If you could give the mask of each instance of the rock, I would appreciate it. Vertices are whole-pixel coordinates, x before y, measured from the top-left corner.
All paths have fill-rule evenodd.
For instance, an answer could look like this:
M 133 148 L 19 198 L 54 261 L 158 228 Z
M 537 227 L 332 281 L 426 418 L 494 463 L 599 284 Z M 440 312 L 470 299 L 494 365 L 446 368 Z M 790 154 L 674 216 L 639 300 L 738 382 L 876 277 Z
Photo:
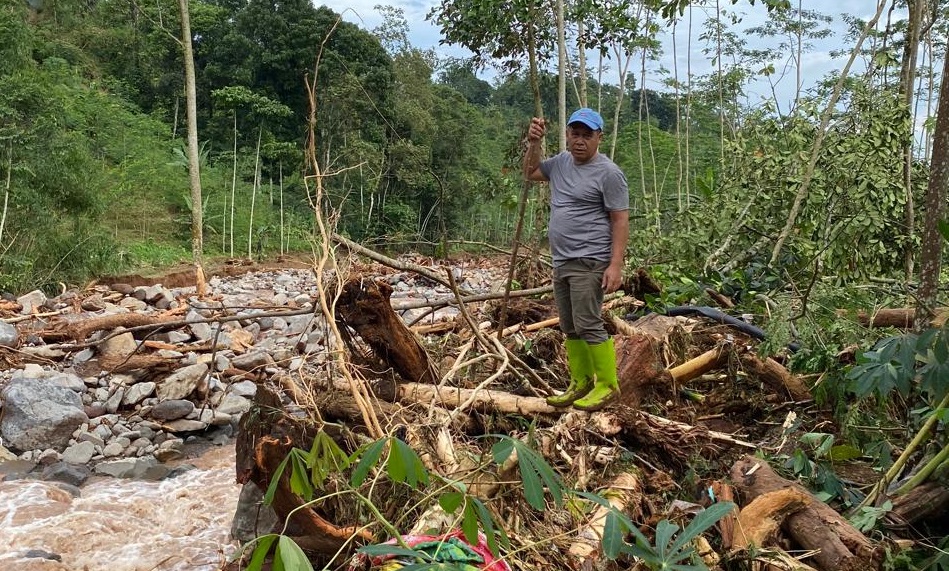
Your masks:
M 11 347 L 15 347 L 19 337 L 17 329 L 14 325 L 0 321 L 0 346 Z
M 78 393 L 83 393 L 86 389 L 86 385 L 83 379 L 72 373 L 59 373 L 48 377 L 47 382 L 54 385 L 71 390 Z
M 213 337 L 213 331 L 209 323 L 193 323 L 205 318 L 193 310 L 187 314 L 186 319 L 190 324 L 189 326 L 195 338 L 200 341 L 210 341 Z
M 90 348 L 86 348 L 73 355 L 73 363 L 83 363 L 90 360 L 94 355 L 94 351 Z
M 88 442 L 92 443 L 96 447 L 103 447 L 105 444 L 104 440 L 98 435 L 90 432 L 82 432 L 75 437 L 78 442 Z
M 93 403 L 83 408 L 85 412 L 90 419 L 96 418 L 104 415 L 108 413 L 108 411 L 103 403 Z
M 0 445 L 0 464 L 7 462 L 16 460 L 17 456 L 11 452 L 4 446 Z
M 232 393 L 227 393 L 216 408 L 217 412 L 233 415 L 238 414 L 242 414 L 250 409 L 252 402 L 246 398 Z
M 119 283 L 115 283 L 117 284 L 112 284 L 111 289 L 114 291 L 126 296 L 134 292 L 135 288 L 129 284 Z
M 156 383 L 152 382 L 146 382 L 133 385 L 127 390 L 122 400 L 122 404 L 127 406 L 137 404 L 149 396 L 155 391 Z
M 181 399 L 187 398 L 198 386 L 200 382 L 208 371 L 208 365 L 201 363 L 200 363 L 180 369 L 160 382 L 157 389 L 157 395 L 160 400 Z
M 121 443 L 122 442 L 112 441 L 105 446 L 102 451 L 102 455 L 107 458 L 111 458 L 120 456 L 126 450 L 126 446 Z
M 152 457 L 145 457 L 141 458 L 128 458 L 101 462 L 95 466 L 95 473 L 101 475 L 106 475 L 118 478 L 138 478 L 145 474 L 151 468 L 157 465 L 157 460 Z
M 35 290 L 17 298 L 17 302 L 22 306 L 20 313 L 23 315 L 28 315 L 34 312 L 34 310 L 39 311 L 41 306 L 46 303 L 48 298 L 41 290 Z
M 134 297 L 125 297 L 119 302 L 119 306 L 133 312 L 141 312 L 147 309 L 148 305 L 143 301 L 139 300 Z
M 254 482 L 248 482 L 242 487 L 230 532 L 232 538 L 242 543 L 249 542 L 260 536 L 271 532 L 279 522 L 275 512 L 271 506 L 266 506 L 262 504 L 263 494 Z
M 47 371 L 37 364 L 33 363 L 27 363 L 22 369 L 14 373 L 13 379 L 23 378 L 21 379 L 39 379 L 47 376 Z
M 191 401 L 178 399 L 171 399 L 159 403 L 152 408 L 149 414 L 153 418 L 161 422 L 174 420 L 186 417 L 196 408 Z
M 91 461 L 92 457 L 96 454 L 96 447 L 94 443 L 87 440 L 70 446 L 62 453 L 62 461 L 69 464 L 86 464 Z
M 58 554 L 38 549 L 28 549 L 19 556 L 26 559 L 40 559 L 59 562 L 62 561 L 62 557 Z
M 155 458 L 162 463 L 175 460 L 183 458 L 183 442 L 179 439 L 171 439 L 161 443 L 154 453 Z
M 100 349 L 101 354 L 111 357 L 111 358 L 124 359 L 133 354 L 137 351 L 138 345 L 131 332 L 124 332 L 107 340 L 100 345 Z
M 66 448 L 74 431 L 89 419 L 83 409 L 81 397 L 74 391 L 39 380 L 27 380 L 11 380 L 4 388 L 0 396 L 4 404 L 2 418 L 0 418 L 0 435 L 12 448 L 20 450 L 30 450 L 46 447 L 52 447 L 59 450 Z
M 46 467 L 42 473 L 43 480 L 62 482 L 74 486 L 81 486 L 92 474 L 91 470 L 83 463 L 70 463 L 65 460 Z
M 116 386 L 111 394 L 105 402 L 105 406 L 107 413 L 112 414 L 116 413 L 120 407 L 127 389 L 122 386 Z
M 268 353 L 261 351 L 252 351 L 248 353 L 234 357 L 231 361 L 233 367 L 247 371 L 253 371 L 256 369 L 274 365 L 275 363 L 272 357 Z
M 230 385 L 228 391 L 230 394 L 242 397 L 253 398 L 257 392 L 257 384 L 252 381 L 241 381 Z
M 176 433 L 197 431 L 207 429 L 208 423 L 198 420 L 178 419 L 165 423 L 165 428 L 171 432 Z

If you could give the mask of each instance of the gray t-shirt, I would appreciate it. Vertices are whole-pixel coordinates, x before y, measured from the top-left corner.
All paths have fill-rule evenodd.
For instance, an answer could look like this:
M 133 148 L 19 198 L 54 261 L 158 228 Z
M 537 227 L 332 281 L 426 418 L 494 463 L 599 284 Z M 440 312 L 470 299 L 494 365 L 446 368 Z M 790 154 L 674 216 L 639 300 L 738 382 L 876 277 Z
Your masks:
M 554 267 L 559 266 L 568 260 L 578 258 L 590 258 L 606 261 L 611 259 L 611 239 L 610 212 L 629 209 L 629 196 L 626 178 L 621 169 L 606 156 L 599 153 L 586 163 L 578 165 L 569 152 L 563 152 L 540 163 L 540 170 L 550 182 L 551 196 L 548 234 Z

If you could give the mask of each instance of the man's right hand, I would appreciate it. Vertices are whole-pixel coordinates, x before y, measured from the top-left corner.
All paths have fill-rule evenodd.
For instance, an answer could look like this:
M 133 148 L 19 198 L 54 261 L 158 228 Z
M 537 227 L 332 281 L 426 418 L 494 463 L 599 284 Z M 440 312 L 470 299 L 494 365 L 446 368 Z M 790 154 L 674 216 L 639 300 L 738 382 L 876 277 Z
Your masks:
M 541 140 L 544 136 L 546 132 L 546 127 L 544 119 L 535 117 L 530 120 L 531 121 L 528 132 L 528 140 L 531 142 L 535 142 Z

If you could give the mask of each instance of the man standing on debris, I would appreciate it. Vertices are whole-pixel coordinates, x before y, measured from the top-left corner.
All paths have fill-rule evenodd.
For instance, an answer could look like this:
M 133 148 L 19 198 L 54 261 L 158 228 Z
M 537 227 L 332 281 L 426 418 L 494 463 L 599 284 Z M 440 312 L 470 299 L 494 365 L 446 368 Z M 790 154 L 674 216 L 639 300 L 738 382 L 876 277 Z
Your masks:
M 523 171 L 528 180 L 549 182 L 551 191 L 548 237 L 553 259 L 553 287 L 560 318 L 560 327 L 567 337 L 565 343 L 571 380 L 569 387 L 562 395 L 547 397 L 548 404 L 558 407 L 572 406 L 584 410 L 599 410 L 619 394 L 614 343 L 605 329 L 601 313 L 604 294 L 613 292 L 620 288 L 629 228 L 628 214 L 629 200 L 627 181 L 619 166 L 597 151 L 602 138 L 604 122 L 600 114 L 588 108 L 582 108 L 571 114 L 566 127 L 567 150 L 541 162 L 541 141 L 547 132 L 544 119 L 532 118 L 528 133 L 529 147 L 524 159 Z

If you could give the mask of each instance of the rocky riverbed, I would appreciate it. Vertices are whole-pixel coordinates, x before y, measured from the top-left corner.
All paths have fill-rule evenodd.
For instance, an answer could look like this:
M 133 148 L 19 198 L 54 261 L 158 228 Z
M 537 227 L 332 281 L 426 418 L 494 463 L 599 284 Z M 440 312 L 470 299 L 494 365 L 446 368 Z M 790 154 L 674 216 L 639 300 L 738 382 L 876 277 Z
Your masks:
M 13 546 L 0 559 L 1 567 L 60 569 L 159 570 L 204 568 L 183 554 L 174 538 L 206 539 L 218 549 L 199 546 L 205 554 L 218 552 L 222 559 L 235 549 L 228 536 L 253 534 L 237 517 L 233 528 L 222 532 L 222 521 L 230 526 L 237 502 L 231 440 L 259 385 L 286 374 L 306 374 L 324 361 L 333 336 L 314 308 L 317 283 L 310 269 L 284 269 L 208 278 L 209 294 L 199 299 L 192 288 L 116 284 L 72 291 L 50 298 L 38 291 L 0 303 L 0 344 L 5 370 L 0 371 L 0 477 L 0 542 Z M 447 289 L 407 273 L 386 270 L 394 304 L 414 299 L 429 300 L 452 295 Z M 503 277 L 475 264 L 452 268 L 456 278 L 468 291 L 487 291 Z M 160 331 L 93 327 L 84 339 L 74 338 L 85 324 L 126 320 L 165 319 L 171 324 Z M 122 512 L 165 513 L 143 521 L 154 528 L 153 542 L 135 540 Z M 448 306 L 433 312 L 420 307 L 402 312 L 406 322 L 452 320 L 456 310 Z M 62 518 L 75 505 L 89 513 L 106 513 L 105 520 Z M 154 542 L 158 547 L 118 557 L 124 543 L 137 547 Z M 220 450 L 214 467 L 199 467 L 209 448 Z M 164 529 L 162 521 L 179 521 L 175 529 Z M 52 535 L 36 531 L 52 527 L 63 528 Z M 123 487 L 134 499 L 127 503 L 121 499 Z M 178 546 L 175 552 L 163 552 L 162 544 Z M 94 503 L 81 504 L 88 495 Z

